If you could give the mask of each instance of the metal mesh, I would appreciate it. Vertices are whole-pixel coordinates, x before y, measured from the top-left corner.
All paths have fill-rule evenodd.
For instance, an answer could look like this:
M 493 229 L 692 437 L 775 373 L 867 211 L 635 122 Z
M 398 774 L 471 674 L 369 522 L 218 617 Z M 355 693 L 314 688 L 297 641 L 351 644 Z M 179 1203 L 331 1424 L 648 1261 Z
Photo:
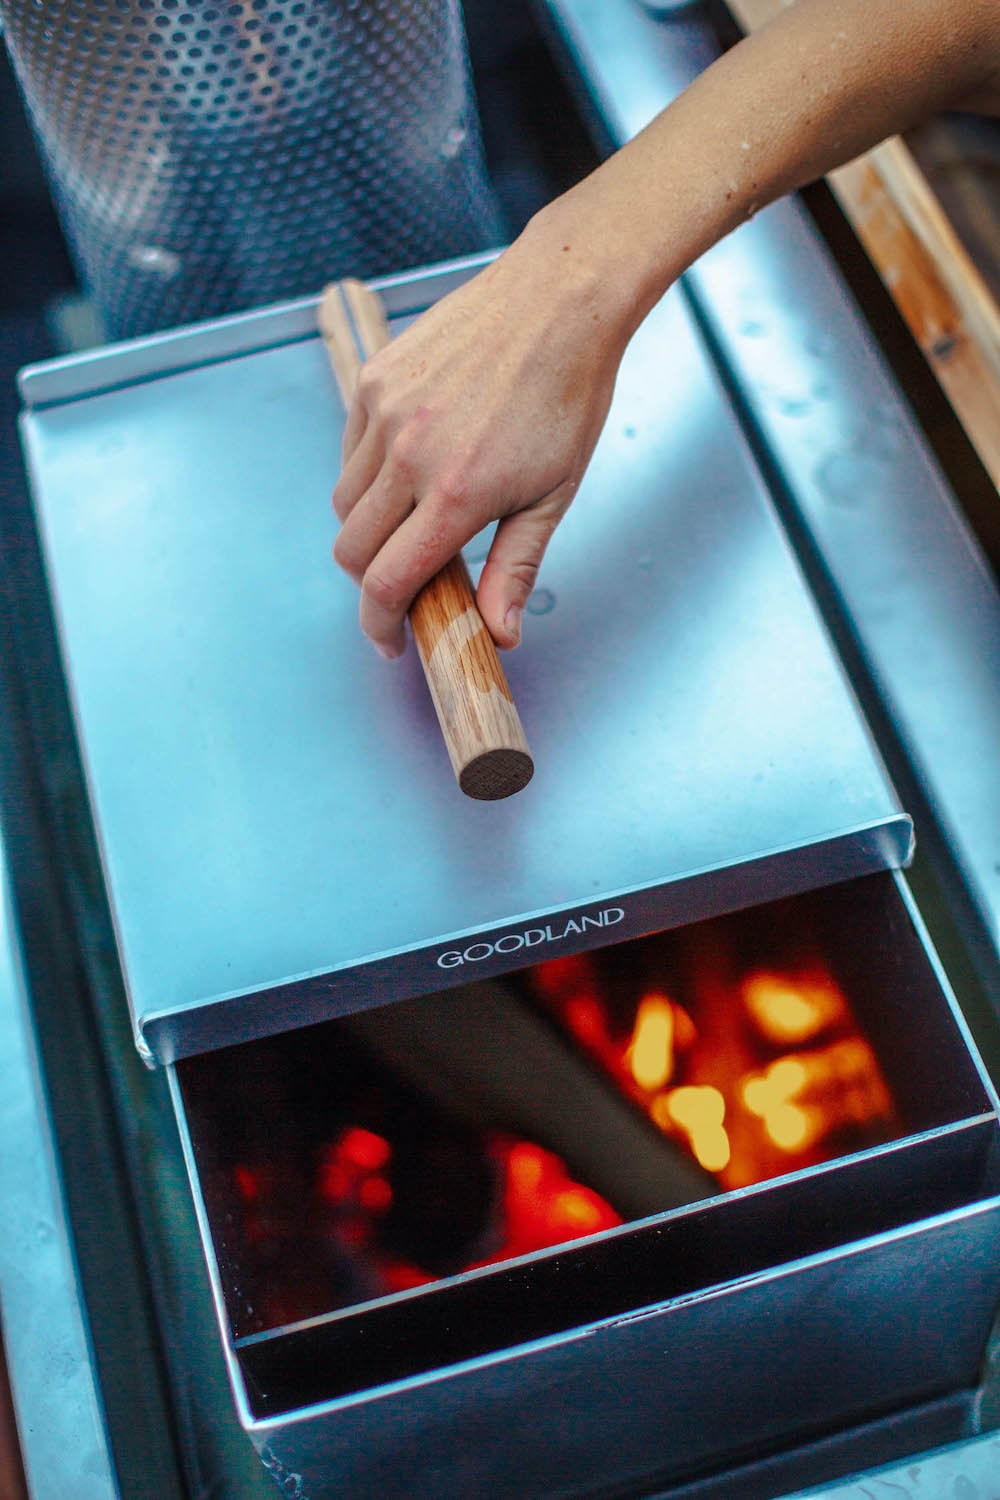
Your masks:
M 458 0 L 83 0 L 0 0 L 8 47 L 40 142 L 63 224 L 83 278 L 111 337 L 126 336 L 317 290 L 325 279 L 348 274 L 370 276 L 486 247 L 501 238 L 502 229 L 483 163 Z

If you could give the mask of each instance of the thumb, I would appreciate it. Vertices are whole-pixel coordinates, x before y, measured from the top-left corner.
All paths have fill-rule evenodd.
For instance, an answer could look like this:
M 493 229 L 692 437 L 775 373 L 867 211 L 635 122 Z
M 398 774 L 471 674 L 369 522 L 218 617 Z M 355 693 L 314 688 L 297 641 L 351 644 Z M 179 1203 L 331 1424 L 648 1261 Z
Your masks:
M 485 622 L 497 645 L 502 649 L 514 647 L 520 642 L 521 614 L 533 588 L 543 556 L 564 507 L 551 507 L 551 496 L 542 505 L 518 512 L 500 520 L 478 584 L 477 601 Z

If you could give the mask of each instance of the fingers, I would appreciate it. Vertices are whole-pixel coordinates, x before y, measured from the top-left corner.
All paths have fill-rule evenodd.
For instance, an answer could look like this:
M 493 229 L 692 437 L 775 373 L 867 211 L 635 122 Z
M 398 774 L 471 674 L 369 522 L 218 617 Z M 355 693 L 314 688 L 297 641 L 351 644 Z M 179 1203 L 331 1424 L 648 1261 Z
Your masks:
M 359 443 L 368 425 L 368 413 L 363 399 L 357 391 L 349 406 L 342 441 L 342 464 L 346 465 Z
M 341 521 L 345 521 L 364 494 L 373 486 L 382 466 L 384 450 L 376 427 L 372 424 L 367 427 L 350 457 L 345 459 L 341 474 L 333 491 L 332 503 L 335 512 Z
M 533 589 L 546 548 L 569 499 L 557 491 L 537 505 L 509 516 L 500 522 L 479 581 L 477 596 L 480 612 L 498 647 L 505 649 L 515 647 L 520 641 L 522 612 Z
M 356 581 L 360 583 L 370 563 L 414 508 L 413 482 L 409 474 L 397 466 L 387 462 L 366 491 L 354 503 L 347 513 L 333 549 L 334 560 Z
M 404 620 L 416 593 L 459 552 L 472 533 L 456 510 L 443 502 L 416 504 L 406 470 L 386 465 L 348 515 L 334 549 L 335 560 L 362 585 L 360 619 L 362 628 L 383 655 L 396 658 L 405 648 Z M 515 647 L 520 641 L 522 612 L 534 585 L 547 545 L 576 487 L 570 481 L 535 505 L 500 521 L 478 586 L 477 601 L 488 629 L 500 649 Z
M 409 607 L 418 591 L 457 554 L 468 538 L 456 530 L 456 517 L 445 509 L 424 502 L 393 531 L 363 574 L 360 609 L 360 626 L 383 656 L 394 657 L 401 655 L 405 647 L 404 623 Z

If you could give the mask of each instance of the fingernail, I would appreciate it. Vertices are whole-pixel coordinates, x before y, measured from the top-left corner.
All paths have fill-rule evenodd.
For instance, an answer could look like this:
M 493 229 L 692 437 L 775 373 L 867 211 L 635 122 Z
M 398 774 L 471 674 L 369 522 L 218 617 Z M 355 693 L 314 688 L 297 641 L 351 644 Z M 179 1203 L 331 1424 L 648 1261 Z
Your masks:
M 522 606 L 511 605 L 506 613 L 504 623 L 506 631 L 512 636 L 515 643 L 520 641 L 521 632 Z

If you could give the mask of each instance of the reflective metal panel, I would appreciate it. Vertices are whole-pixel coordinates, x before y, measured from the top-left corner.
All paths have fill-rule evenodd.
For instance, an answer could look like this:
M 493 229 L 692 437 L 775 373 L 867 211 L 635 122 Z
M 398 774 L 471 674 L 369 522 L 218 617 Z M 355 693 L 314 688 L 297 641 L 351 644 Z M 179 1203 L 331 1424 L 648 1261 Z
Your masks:
M 268 1462 L 300 1477 L 303 1494 L 317 1499 L 369 1493 L 372 1481 L 385 1500 L 402 1500 L 423 1482 L 442 1500 L 486 1493 L 494 1500 L 519 1500 L 525 1493 L 563 1497 L 586 1492 L 597 1473 L 609 1484 L 640 1486 L 652 1477 L 676 1481 L 789 1439 L 874 1416 L 892 1389 L 895 1404 L 928 1399 L 973 1380 L 995 1295 L 994 1246 L 1000 1209 L 993 1205 L 932 1221 L 718 1288 L 706 1296 L 669 1303 L 518 1350 L 505 1360 L 484 1360 L 454 1370 L 447 1383 L 386 1388 L 384 1408 L 378 1400 L 342 1410 L 314 1408 L 259 1424 L 253 1433 Z
M 5 850 L 0 840 L 0 1200 L 3 1228 L 0 1238 L 0 1306 L 6 1352 L 19 1426 L 23 1435 L 23 1456 L 30 1493 L 39 1500 L 72 1495 L 77 1500 L 112 1500 L 119 1493 L 103 1415 L 68 1221 L 63 1201 L 24 989 L 19 942 L 9 899 Z
M 273 1472 L 305 1495 L 402 1495 L 425 1489 L 443 1498 L 583 1495 L 599 1485 L 648 1488 L 706 1475 L 706 1496 L 775 1494 L 776 1488 L 726 1488 L 729 1466 L 911 1406 L 954 1398 L 975 1386 L 997 1293 L 995 1246 L 998 1208 L 995 1100 L 965 1049 L 968 1040 L 899 877 L 880 876 L 816 895 L 815 905 L 835 909 L 848 972 L 867 992 L 863 1008 L 873 1046 L 889 1072 L 906 1133 L 894 1142 L 494 1265 L 478 1266 L 405 1291 L 234 1336 L 252 1285 L 241 1277 L 231 1299 L 220 1263 L 241 1220 L 214 1196 L 227 1153 L 215 1113 L 218 1097 L 231 1098 L 219 1117 L 228 1122 L 243 1106 L 265 1153 L 237 1155 L 263 1165 L 271 1126 L 289 1118 L 265 1058 L 281 1058 L 276 1040 L 178 1064 L 169 1074 L 241 1418 Z M 319 1077 L 332 1061 L 330 1028 L 314 1035 Z M 304 1181 L 292 1171 L 293 1196 Z
M 847 610 L 857 640 L 983 922 L 992 950 L 994 982 L 1000 938 L 1000 589 L 861 318 L 799 204 L 783 203 L 763 214 L 705 257 L 688 279 L 727 363 Z
M 140 1037 L 165 1057 L 466 979 L 465 960 L 485 971 L 519 966 L 521 945 L 580 947 L 617 938 L 902 862 L 910 836 L 791 554 L 679 296 L 668 296 L 631 345 L 608 424 L 570 520 L 555 538 L 509 675 L 539 767 L 531 787 L 509 802 L 479 808 L 457 793 L 413 652 L 403 663 L 382 663 L 357 631 L 355 589 L 328 561 L 334 530 L 329 504 L 343 421 L 320 340 L 308 338 L 138 381 L 133 348 L 106 354 L 106 387 L 123 359 L 131 384 L 27 413 L 24 436 L 125 972 Z M 494 934 L 467 957 L 482 928 Z

